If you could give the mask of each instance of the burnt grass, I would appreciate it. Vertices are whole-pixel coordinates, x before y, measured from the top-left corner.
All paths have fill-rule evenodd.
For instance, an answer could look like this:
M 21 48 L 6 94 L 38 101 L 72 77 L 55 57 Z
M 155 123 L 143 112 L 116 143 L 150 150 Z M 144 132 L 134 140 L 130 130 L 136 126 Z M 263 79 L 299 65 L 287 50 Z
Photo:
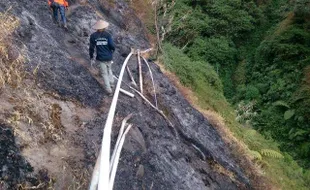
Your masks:
M 38 175 L 33 174 L 33 168 L 23 157 L 20 152 L 20 149 L 16 143 L 15 140 L 12 128 L 0 122 L 0 167 L 1 165 L 0 172 L 0 189 L 19 189 L 25 186 L 35 186 L 39 185 L 42 181 L 48 182 L 49 180 L 46 171 L 40 171 Z

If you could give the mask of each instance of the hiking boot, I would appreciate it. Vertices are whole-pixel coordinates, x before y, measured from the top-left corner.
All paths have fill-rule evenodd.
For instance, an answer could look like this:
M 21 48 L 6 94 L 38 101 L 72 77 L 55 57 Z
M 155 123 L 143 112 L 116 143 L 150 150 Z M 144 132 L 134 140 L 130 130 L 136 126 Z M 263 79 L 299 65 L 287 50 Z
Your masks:
M 114 89 L 116 85 L 115 84 L 115 80 L 111 80 L 113 81 L 110 80 L 110 84 L 111 88 Z
M 114 95 L 113 92 L 108 92 L 108 96 L 111 97 Z
M 64 24 L 63 28 L 64 26 L 64 29 L 68 30 L 66 29 L 68 29 L 67 24 Z
M 111 96 L 109 97 L 113 96 L 113 92 L 112 89 L 108 89 L 110 90 L 106 89 L 108 96 Z
M 59 25 L 60 24 L 57 20 L 53 19 L 54 24 Z

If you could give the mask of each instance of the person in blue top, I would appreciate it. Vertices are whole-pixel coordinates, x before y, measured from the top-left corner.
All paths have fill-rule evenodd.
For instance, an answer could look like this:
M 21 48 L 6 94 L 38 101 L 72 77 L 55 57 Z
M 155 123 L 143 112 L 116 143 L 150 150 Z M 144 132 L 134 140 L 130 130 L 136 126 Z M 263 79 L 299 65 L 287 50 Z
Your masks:
M 111 95 L 112 95 L 112 88 L 114 81 L 112 70 L 113 58 L 113 54 L 115 50 L 115 46 L 112 39 L 111 34 L 110 34 L 104 30 L 109 26 L 109 23 L 105 21 L 101 20 L 100 20 L 94 25 L 93 29 L 98 30 L 92 34 L 91 33 L 90 40 L 89 54 L 90 58 L 92 64 L 94 60 L 94 53 L 96 49 L 96 62 L 100 64 L 102 76 L 105 84 L 105 88 L 107 92 Z

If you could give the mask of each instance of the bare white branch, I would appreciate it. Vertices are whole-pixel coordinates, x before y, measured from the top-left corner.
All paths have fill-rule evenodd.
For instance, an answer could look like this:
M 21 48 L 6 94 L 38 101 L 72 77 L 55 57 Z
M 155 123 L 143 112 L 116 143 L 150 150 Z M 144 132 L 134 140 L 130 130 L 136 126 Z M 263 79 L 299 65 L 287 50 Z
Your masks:
M 133 85 L 137 86 L 137 84 L 134 79 L 132 74 L 128 66 L 126 66 L 126 69 L 129 76 Z
M 147 60 L 142 56 L 143 59 L 149 70 L 152 82 L 153 88 L 154 97 L 155 103 L 156 108 L 158 108 L 157 96 L 156 91 L 155 84 L 152 71 L 149 64 Z
M 121 92 L 126 95 L 132 98 L 134 98 L 135 95 L 132 93 L 125 90 L 121 88 L 120 91 Z
M 99 177 L 98 190 L 109 190 L 109 180 L 110 176 L 108 171 L 110 170 L 110 150 L 111 136 L 112 126 L 114 118 L 117 102 L 120 91 L 120 88 L 125 69 L 128 62 L 133 53 L 131 52 L 127 57 L 123 64 L 122 68 L 121 69 L 118 82 L 115 90 L 113 98 L 108 115 L 107 120 L 105 124 L 103 137 L 102 140 L 101 149 L 102 153 L 100 161 Z
M 140 91 L 143 95 L 143 83 L 142 68 L 140 56 L 140 50 L 138 50 L 138 56 L 137 54 L 138 59 L 138 63 L 139 73 L 139 79 Z

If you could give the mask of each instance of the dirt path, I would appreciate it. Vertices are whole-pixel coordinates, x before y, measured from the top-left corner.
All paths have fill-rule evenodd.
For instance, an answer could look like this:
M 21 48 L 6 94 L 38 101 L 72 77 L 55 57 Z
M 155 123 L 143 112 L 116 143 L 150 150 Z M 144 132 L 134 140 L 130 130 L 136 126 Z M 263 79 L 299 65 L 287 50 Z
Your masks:
M 68 58 L 81 65 L 92 74 L 93 77 L 100 83 L 102 87 L 104 87 L 104 83 L 101 76 L 100 71 L 99 65 L 95 65 L 91 66 L 88 53 L 87 55 L 86 55 L 82 53 L 81 47 L 82 43 L 77 41 L 81 37 L 74 35 L 70 30 L 65 32 L 65 36 L 64 41 L 67 52 L 71 55 Z M 70 17 L 75 10 L 81 7 L 86 6 L 91 6 L 83 1 L 79 1 L 81 2 L 71 5 L 67 13 L 67 17 L 70 18 Z

